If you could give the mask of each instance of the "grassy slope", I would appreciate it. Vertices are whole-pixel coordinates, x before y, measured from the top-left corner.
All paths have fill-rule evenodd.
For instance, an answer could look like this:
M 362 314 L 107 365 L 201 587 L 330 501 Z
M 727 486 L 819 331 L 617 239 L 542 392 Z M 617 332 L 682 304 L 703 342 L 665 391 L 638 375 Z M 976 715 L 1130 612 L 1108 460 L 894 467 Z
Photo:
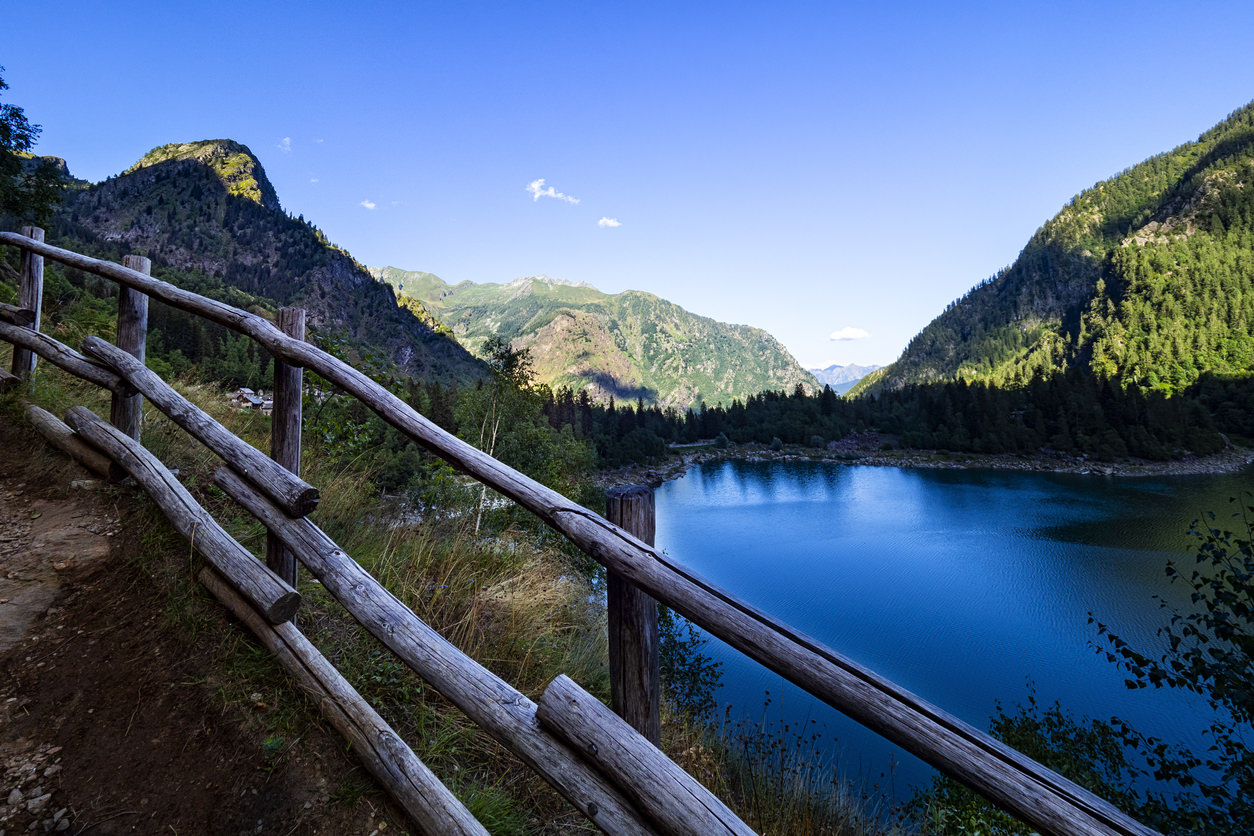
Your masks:
M 490 336 L 501 336 L 530 351 L 539 380 L 555 387 L 588 388 L 596 401 L 643 399 L 648 404 L 685 408 L 701 402 L 728 404 L 765 390 L 792 390 L 798 383 L 818 389 L 814 376 L 800 367 L 779 342 L 761 329 L 723 323 L 693 314 L 652 294 L 632 290 L 611 296 L 585 284 L 575 285 L 538 278 L 521 279 L 504 285 L 463 283 L 451 287 L 430 274 L 372 267 L 372 274 L 404 295 L 419 299 L 473 352 Z

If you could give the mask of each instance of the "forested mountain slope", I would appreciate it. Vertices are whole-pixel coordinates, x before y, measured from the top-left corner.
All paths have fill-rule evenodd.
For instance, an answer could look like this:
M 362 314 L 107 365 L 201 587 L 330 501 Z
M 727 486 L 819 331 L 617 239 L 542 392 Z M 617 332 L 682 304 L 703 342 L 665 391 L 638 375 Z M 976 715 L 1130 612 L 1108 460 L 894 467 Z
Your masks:
M 299 305 L 307 309 L 311 331 L 348 351 L 395 363 L 402 371 L 427 380 L 464 381 L 479 377 L 483 367 L 416 306 L 400 307 L 388 288 L 376 282 L 348 253 L 330 244 L 315 226 L 285 213 L 260 163 L 246 147 L 227 139 L 162 146 L 150 152 L 123 174 L 94 185 L 69 191 L 51 230 L 49 242 L 110 258 L 132 253 L 150 256 L 158 277 L 241 306 Z M 155 323 L 170 350 L 177 348 L 186 356 L 204 357 L 205 323 L 175 323 L 170 312 L 158 311 Z
M 1071 369 L 1169 395 L 1188 387 L 1205 374 L 1249 373 L 1254 358 L 1254 102 L 1190 142 L 1134 166 L 1080 194 L 1036 232 L 1014 263 L 952 304 L 913 339 L 897 362 L 875 378 L 874 386 L 893 389 L 908 385 L 956 379 L 1020 386 L 1039 374 L 1047 377 Z
M 370 269 L 379 280 L 396 289 L 399 296 L 420 301 L 472 351 L 479 351 L 487 337 L 500 337 L 530 351 L 537 378 L 555 388 L 587 389 L 594 401 L 626 400 L 682 409 L 699 404 L 730 403 L 764 391 L 793 390 L 799 384 L 817 391 L 817 382 L 774 337 L 760 329 L 744 325 L 732 325 L 699 316 L 654 295 L 636 290 L 609 295 L 585 283 L 576 284 L 543 277 L 529 277 L 502 284 L 464 282 L 451 286 L 431 274 L 386 267 Z

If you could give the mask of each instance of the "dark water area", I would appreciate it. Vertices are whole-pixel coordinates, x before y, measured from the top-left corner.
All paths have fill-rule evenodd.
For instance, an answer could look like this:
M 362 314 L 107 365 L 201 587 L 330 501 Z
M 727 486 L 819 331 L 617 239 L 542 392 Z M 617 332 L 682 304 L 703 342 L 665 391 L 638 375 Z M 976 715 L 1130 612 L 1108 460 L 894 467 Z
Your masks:
M 1166 689 L 1128 690 L 1124 674 L 1097 652 L 1098 635 L 1089 613 L 1141 650 L 1157 651 L 1164 643 L 1155 633 L 1169 618 L 1154 596 L 1187 607 L 1187 589 L 1164 574 L 1167 560 L 1190 561 L 1196 540 L 1188 532 L 1192 521 L 1213 510 L 1224 523 L 1237 508 L 1228 499 L 1254 487 L 1252 473 L 1144 478 L 962 470 L 915 470 L 808 462 L 722 462 L 700 465 L 657 490 L 657 546 L 721 586 L 980 729 L 985 729 L 999 699 L 1008 708 L 1027 700 L 1031 680 L 1040 703 L 1058 702 L 1078 715 L 1124 719 L 1144 733 L 1204 749 L 1202 733 L 1213 714 L 1203 699 Z M 705 652 L 724 663 L 719 703 L 732 706 L 732 716 L 795 725 L 811 721 L 839 740 L 833 750 L 838 768 L 849 777 L 903 799 L 933 774 L 931 768 L 711 637 Z

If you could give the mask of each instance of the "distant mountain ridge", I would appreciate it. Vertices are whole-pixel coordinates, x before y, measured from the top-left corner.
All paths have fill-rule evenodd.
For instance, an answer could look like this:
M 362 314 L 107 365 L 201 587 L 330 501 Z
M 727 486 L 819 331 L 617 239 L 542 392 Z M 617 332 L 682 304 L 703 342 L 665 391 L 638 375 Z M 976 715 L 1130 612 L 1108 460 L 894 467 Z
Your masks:
M 1080 369 L 1125 385 L 1171 394 L 1185 389 L 1206 374 L 1249 375 L 1254 365 L 1254 109 L 1252 102 L 1190 142 L 1137 164 L 1079 194 L 1034 234 L 1013 264 L 950 305 L 912 340 L 899 359 L 877 376 L 874 385 L 888 388 L 957 379 L 1015 386 L 1068 369 Z
M 286 214 L 262 166 L 247 147 L 228 139 L 169 144 L 152 150 L 122 174 L 99 183 L 70 191 L 58 214 L 56 237 L 80 241 L 88 251 L 114 250 L 150 256 L 155 271 L 174 270 L 173 281 L 195 284 L 199 292 L 222 295 L 216 288 L 233 288 L 276 305 L 299 305 L 307 310 L 309 328 L 335 341 L 346 340 L 345 349 L 364 355 L 381 351 L 403 371 L 421 378 L 446 381 L 470 381 L 484 374 L 484 365 L 466 352 L 417 305 L 399 307 L 392 291 L 375 281 L 346 251 L 332 245 L 315 226 Z
M 464 282 L 451 286 L 432 274 L 385 267 L 370 269 L 372 276 L 395 289 L 399 296 L 417 299 L 471 351 L 477 351 L 488 337 L 499 336 L 530 352 L 538 378 L 555 388 L 587 389 L 594 400 L 636 400 L 680 409 L 700 404 L 729 403 L 766 390 L 792 390 L 799 384 L 814 390 L 822 387 L 773 336 L 758 328 L 718 322 L 692 313 L 655 295 L 635 290 L 609 295 L 584 282 L 569 282 L 544 276 L 524 277 L 505 284 Z
M 883 367 L 879 365 L 862 366 L 855 364 L 843 365 L 832 365 L 823 369 L 808 369 L 821 384 L 829 386 L 838 394 L 843 394 L 848 391 L 862 379 L 870 373 Z

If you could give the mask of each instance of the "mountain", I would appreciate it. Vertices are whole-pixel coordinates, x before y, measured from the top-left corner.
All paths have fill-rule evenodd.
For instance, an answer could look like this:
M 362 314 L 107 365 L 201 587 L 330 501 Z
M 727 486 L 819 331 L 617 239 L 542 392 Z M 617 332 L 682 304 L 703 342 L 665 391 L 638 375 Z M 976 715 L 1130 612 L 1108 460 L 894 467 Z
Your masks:
M 392 291 L 377 282 L 347 252 L 331 244 L 316 227 L 283 211 L 277 194 L 257 159 L 247 147 L 227 139 L 165 145 L 153 150 L 120 175 L 97 184 L 70 190 L 58 214 L 50 240 L 111 258 L 128 252 L 151 257 L 154 275 L 243 307 L 297 305 L 307 309 L 307 327 L 326 343 L 361 358 L 380 352 L 405 373 L 429 380 L 464 381 L 480 377 L 484 365 L 471 356 L 418 305 L 400 307 Z M 165 338 L 173 344 L 191 339 L 162 312 L 156 313 Z M 195 347 L 179 345 L 189 357 Z
M 823 369 L 808 369 L 822 385 L 828 385 L 838 394 L 843 394 L 849 390 L 868 374 L 881 368 L 879 365 L 862 366 L 855 364 L 851 364 L 846 366 L 832 365 Z
M 1254 359 L 1254 102 L 1188 143 L 1139 163 L 1079 194 L 1034 234 L 1012 265 L 977 286 L 925 327 L 876 383 L 890 390 L 911 384 L 960 379 L 1013 386 L 1070 369 L 1167 395 L 1182 391 L 1206 375 L 1250 374 Z
M 451 286 L 432 274 L 387 267 L 370 269 L 372 274 L 404 298 L 417 299 L 471 351 L 478 351 L 487 337 L 507 337 L 515 347 L 529 349 L 538 379 L 555 388 L 587 389 L 594 400 L 635 400 L 682 409 L 702 403 L 728 403 L 767 390 L 794 390 L 798 384 L 817 389 L 815 380 L 772 335 L 755 327 L 727 324 L 697 315 L 659 297 L 635 290 L 609 295 L 584 282 L 573 283 L 542 276 L 521 278 L 506 284 L 464 282 Z

